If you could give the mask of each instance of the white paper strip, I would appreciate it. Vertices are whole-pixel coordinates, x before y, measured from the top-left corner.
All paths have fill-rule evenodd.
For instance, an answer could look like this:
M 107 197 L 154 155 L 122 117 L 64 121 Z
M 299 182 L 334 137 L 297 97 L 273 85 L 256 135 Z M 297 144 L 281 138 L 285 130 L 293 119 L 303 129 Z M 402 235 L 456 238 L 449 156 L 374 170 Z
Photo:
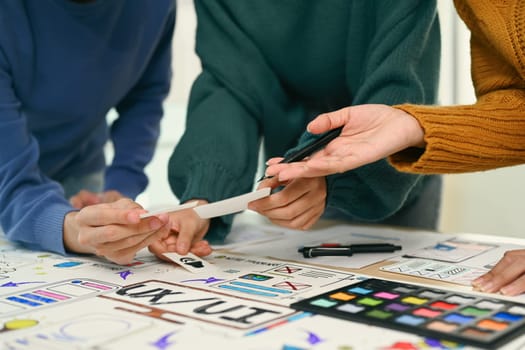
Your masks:
M 236 213 L 247 209 L 247 206 L 249 202 L 269 196 L 272 188 L 267 187 L 252 192 L 220 201 L 202 205 L 195 208 L 194 209 L 201 218 L 205 219 Z
M 177 206 L 168 207 L 148 212 L 140 215 L 141 219 L 161 214 L 166 213 L 170 213 L 186 209 L 192 208 L 197 206 L 198 202 L 199 201 L 193 201 L 183 204 L 175 205 Z

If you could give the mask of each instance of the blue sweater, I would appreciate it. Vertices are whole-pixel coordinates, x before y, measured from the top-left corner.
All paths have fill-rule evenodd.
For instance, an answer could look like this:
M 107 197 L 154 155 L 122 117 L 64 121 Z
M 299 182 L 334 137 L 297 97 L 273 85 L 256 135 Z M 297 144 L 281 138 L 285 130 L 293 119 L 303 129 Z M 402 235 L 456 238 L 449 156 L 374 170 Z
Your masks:
M 151 159 L 157 142 L 162 111 L 162 103 L 169 90 L 171 75 L 171 45 L 175 16 L 174 0 L 98 0 L 92 3 L 82 4 L 66 0 L 6 0 L 0 2 L 0 224 L 8 238 L 41 249 L 64 253 L 62 234 L 65 215 L 74 209 L 69 205 L 61 187 L 57 182 L 69 177 L 85 175 L 105 169 L 105 190 L 113 189 L 133 198 L 145 189 L 148 181 L 143 169 Z M 103 149 L 109 139 L 114 145 L 114 158 L 107 168 Z M 111 126 L 107 126 L 106 115 L 114 107 L 119 116 Z
M 332 111 L 350 105 L 369 103 L 396 104 L 409 101 L 416 103 L 433 103 L 436 98 L 440 56 L 439 25 L 434 1 L 426 0 L 387 1 L 383 0 L 336 0 L 330 1 L 308 0 L 195 0 L 198 21 L 197 51 L 204 69 L 192 87 L 185 131 L 170 160 L 168 181 L 181 202 L 195 197 L 215 201 L 252 190 L 258 162 L 259 145 L 264 144 L 265 158 L 284 155 L 289 149 L 309 143 L 312 135 L 303 135 L 308 121 L 320 113 Z M 327 207 L 339 210 L 355 221 L 380 222 L 393 216 L 413 203 L 427 186 L 422 176 L 399 173 L 383 160 L 359 169 L 327 177 Z M 221 240 L 229 232 L 232 216 L 213 220 L 207 239 L 212 241 Z

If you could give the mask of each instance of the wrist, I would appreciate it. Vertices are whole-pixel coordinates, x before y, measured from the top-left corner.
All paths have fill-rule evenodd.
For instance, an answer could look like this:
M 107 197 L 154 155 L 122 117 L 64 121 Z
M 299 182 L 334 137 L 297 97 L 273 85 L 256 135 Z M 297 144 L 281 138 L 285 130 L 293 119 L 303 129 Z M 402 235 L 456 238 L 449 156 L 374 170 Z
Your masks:
M 65 248 L 67 252 L 86 253 L 92 253 L 87 250 L 85 246 L 81 245 L 78 241 L 79 232 L 79 228 L 76 220 L 76 216 L 78 213 L 78 211 L 72 211 L 67 213 L 64 219 L 63 230 L 63 243 Z
M 407 130 L 406 134 L 408 139 L 407 140 L 409 147 L 426 148 L 426 142 L 424 137 L 425 135 L 423 127 L 415 117 L 403 110 L 399 110 L 403 115 L 406 121 L 405 126 L 406 124 Z

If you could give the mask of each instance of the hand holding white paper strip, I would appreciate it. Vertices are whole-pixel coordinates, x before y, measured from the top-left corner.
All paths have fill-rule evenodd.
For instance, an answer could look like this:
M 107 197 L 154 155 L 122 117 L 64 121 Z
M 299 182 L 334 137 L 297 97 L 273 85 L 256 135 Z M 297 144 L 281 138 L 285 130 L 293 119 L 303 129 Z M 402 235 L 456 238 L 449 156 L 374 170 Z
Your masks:
M 148 212 L 140 215 L 141 219 L 161 214 L 165 213 L 169 213 L 178 211 L 195 207 L 198 203 L 198 201 L 193 201 L 183 204 L 181 204 L 171 207 L 164 208 Z
M 247 209 L 247 206 L 249 202 L 269 196 L 271 191 L 271 187 L 267 187 L 248 193 L 220 201 L 198 206 L 194 209 L 201 218 L 205 219 L 236 213 Z

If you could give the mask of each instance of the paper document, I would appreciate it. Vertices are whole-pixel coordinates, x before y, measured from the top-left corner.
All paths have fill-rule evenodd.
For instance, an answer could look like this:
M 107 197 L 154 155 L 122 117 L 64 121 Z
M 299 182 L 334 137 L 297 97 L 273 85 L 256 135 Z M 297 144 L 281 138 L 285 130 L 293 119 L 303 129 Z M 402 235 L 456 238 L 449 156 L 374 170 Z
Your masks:
M 216 272 L 214 266 L 209 263 L 205 260 L 189 252 L 185 255 L 181 255 L 175 252 L 167 252 L 162 254 L 186 270 L 193 273 L 200 272 L 210 273 L 211 272 Z
M 488 269 L 437 261 L 416 258 L 405 260 L 379 268 L 384 271 L 408 275 L 460 284 L 470 286 L 473 280 L 489 271 Z
M 148 212 L 140 215 L 141 219 L 161 214 L 165 213 L 169 213 L 178 211 L 195 207 L 198 203 L 198 201 L 192 201 L 187 203 L 186 203 L 160 209 Z
M 205 219 L 236 213 L 247 209 L 247 206 L 249 202 L 269 196 L 272 189 L 268 187 L 245 194 L 220 201 L 198 206 L 194 209 L 201 218 Z
M 353 268 L 358 269 L 381 261 L 394 259 L 408 252 L 413 251 L 453 237 L 449 235 L 427 231 L 407 231 L 370 226 L 337 225 L 321 229 L 315 229 L 307 231 L 279 228 L 283 234 L 283 238 L 279 240 L 279 245 L 274 240 L 251 245 L 238 245 L 230 250 L 234 252 L 255 256 L 269 256 L 278 259 L 306 263 L 321 264 L 327 266 Z M 388 253 L 358 254 L 351 256 L 331 256 L 311 258 L 305 258 L 297 250 L 302 247 L 319 245 L 324 243 L 359 244 L 389 243 L 402 246 L 402 250 Z

